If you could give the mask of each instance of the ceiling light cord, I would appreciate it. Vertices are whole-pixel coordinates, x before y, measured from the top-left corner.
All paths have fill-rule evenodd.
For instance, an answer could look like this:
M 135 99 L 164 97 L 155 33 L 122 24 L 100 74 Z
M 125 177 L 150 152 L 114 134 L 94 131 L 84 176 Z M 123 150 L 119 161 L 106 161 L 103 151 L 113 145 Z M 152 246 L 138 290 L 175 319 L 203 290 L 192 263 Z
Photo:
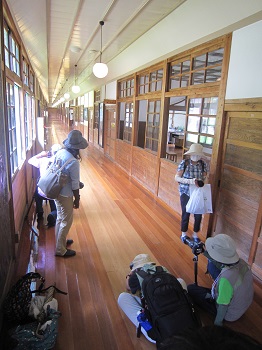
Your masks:
M 94 75 L 98 78 L 104 78 L 108 73 L 108 68 L 106 64 L 101 62 L 102 60 L 102 28 L 104 24 L 104 21 L 101 21 L 99 22 L 100 26 L 100 53 L 99 58 L 100 56 L 99 63 L 95 63 L 93 67 L 93 71 Z

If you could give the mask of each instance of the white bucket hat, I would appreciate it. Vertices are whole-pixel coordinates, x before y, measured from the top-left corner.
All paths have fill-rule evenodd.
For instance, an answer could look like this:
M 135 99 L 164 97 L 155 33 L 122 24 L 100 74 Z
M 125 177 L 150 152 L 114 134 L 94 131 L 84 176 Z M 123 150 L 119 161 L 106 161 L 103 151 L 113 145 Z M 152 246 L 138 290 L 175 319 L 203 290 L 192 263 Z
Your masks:
M 218 262 L 225 264 L 233 264 L 238 262 L 239 260 L 239 255 L 237 254 L 234 240 L 229 236 L 225 234 L 221 233 L 213 237 L 207 238 L 205 245 L 207 251 L 211 258 L 217 261 Z
M 204 156 L 203 150 L 203 146 L 201 144 L 195 143 L 196 144 L 191 144 L 191 145 L 188 151 L 183 154 L 185 155 L 195 155 Z
M 142 267 L 146 264 L 154 264 L 156 263 L 152 262 L 150 256 L 147 254 L 140 254 L 135 257 L 130 266 L 132 271 L 136 270 L 138 268 Z

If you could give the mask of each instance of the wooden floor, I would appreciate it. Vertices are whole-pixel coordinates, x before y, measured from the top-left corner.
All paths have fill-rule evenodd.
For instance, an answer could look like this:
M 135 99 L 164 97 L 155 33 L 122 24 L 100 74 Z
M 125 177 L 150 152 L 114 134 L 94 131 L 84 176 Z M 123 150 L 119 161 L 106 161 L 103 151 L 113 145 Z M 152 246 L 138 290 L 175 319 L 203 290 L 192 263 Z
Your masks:
M 155 349 L 154 345 L 148 342 L 144 337 L 136 339 L 135 328 L 120 310 L 117 303 L 118 295 L 125 290 L 125 277 L 129 271 L 129 265 L 136 254 L 149 253 L 153 260 L 164 266 L 172 273 L 190 283 L 194 283 L 194 268 L 193 255 L 189 247 L 181 243 L 179 218 L 160 205 L 140 187 L 135 183 L 117 166 L 91 145 L 87 149 L 82 151 L 81 180 L 86 185 L 81 191 L 80 209 L 74 211 L 74 221 L 68 238 L 75 240 L 72 249 L 77 251 L 77 256 L 66 259 L 54 256 L 54 228 L 47 229 L 43 224 L 39 227 L 40 234 L 38 259 L 36 266 L 38 272 L 45 276 L 47 286 L 55 283 L 58 288 L 68 292 L 67 296 L 56 294 L 62 316 L 59 320 L 59 332 L 55 350 L 102 350 Z M 256 286 L 256 295 L 252 306 L 238 322 L 226 324 L 236 330 L 249 334 L 262 342 L 262 304 L 261 287 Z M 61 142 L 65 139 L 69 129 L 57 121 L 52 121 L 53 131 L 52 142 Z M 200 254 L 198 264 L 198 284 L 211 286 L 211 281 L 205 273 L 207 260 Z M 21 255 L 16 275 L 25 273 Z M 204 324 L 212 324 L 208 316 L 202 314 Z M 28 242 L 28 236 L 21 238 Z

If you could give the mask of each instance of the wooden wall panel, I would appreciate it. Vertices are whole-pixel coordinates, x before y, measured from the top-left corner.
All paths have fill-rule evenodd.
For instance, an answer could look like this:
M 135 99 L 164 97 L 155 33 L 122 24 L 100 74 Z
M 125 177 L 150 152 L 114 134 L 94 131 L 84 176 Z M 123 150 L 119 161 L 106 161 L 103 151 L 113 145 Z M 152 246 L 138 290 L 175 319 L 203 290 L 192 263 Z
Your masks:
M 261 102 L 259 98 L 257 102 L 253 100 L 251 102 L 238 100 L 225 105 L 225 110 L 228 110 L 225 116 L 226 120 L 226 126 L 223 149 L 223 159 L 221 172 L 219 193 L 216 207 L 214 231 L 217 233 L 226 233 L 233 237 L 237 244 L 237 248 L 240 256 L 252 266 L 253 273 L 262 279 L 262 261 L 261 257 L 262 242 L 261 238 L 262 210 L 262 163 L 261 159 L 262 149 L 262 119 Z
M 122 168 L 130 175 L 131 153 L 131 145 L 128 143 L 121 140 L 117 139 L 115 145 L 115 159 L 118 165 Z
M 147 189 L 151 192 L 155 194 L 155 188 L 157 187 L 158 175 L 158 160 L 157 156 L 138 147 L 133 147 L 132 164 L 132 176 Z
M 160 166 L 159 184 L 158 195 L 159 198 L 173 209 L 179 213 L 181 212 L 180 199 L 178 188 L 178 184 L 175 180 L 175 175 L 177 171 L 177 165 L 178 164 L 169 162 L 164 159 L 161 159 Z

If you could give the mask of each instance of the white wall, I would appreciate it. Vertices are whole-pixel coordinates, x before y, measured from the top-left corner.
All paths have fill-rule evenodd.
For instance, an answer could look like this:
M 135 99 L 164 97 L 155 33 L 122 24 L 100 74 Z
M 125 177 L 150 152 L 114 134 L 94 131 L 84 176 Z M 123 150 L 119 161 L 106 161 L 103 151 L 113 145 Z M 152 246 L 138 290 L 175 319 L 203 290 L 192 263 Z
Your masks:
M 232 99 L 251 98 L 262 97 L 262 21 L 258 22 L 233 32 L 230 60 L 226 94 L 226 99 Z

